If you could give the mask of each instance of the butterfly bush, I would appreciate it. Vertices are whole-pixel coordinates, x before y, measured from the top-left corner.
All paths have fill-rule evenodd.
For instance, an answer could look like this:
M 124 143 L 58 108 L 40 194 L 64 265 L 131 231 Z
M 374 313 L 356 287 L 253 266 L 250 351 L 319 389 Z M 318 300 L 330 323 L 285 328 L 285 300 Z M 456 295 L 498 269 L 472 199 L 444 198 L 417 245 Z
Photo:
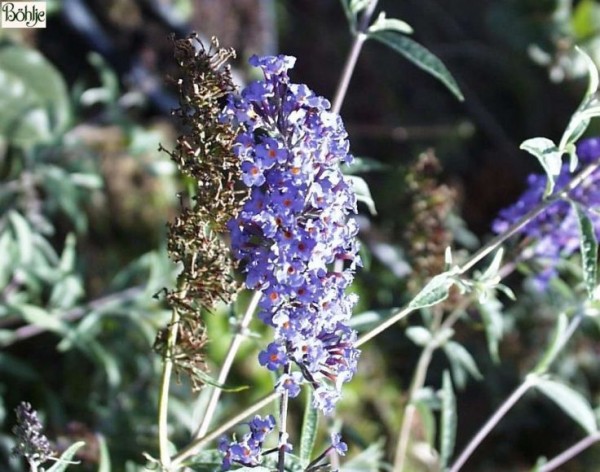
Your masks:
M 543 268 L 535 277 L 536 286 L 542 290 L 557 273 L 557 267 L 562 256 L 569 256 L 580 248 L 580 235 L 578 218 L 573 208 L 569 202 L 561 200 L 554 203 L 520 230 L 521 234 L 536 241 L 532 247 L 533 257 L 540 261 Z M 493 223 L 493 231 L 502 234 L 512 224 L 542 202 L 548 176 L 540 174 L 533 174 L 528 177 L 528 188 L 514 205 L 500 211 L 498 218 Z M 600 201 L 600 171 L 596 170 L 580 185 L 570 192 L 570 198 L 580 204 L 591 220 L 597 237 L 600 237 L 600 215 L 597 211 Z M 579 163 L 578 170 L 600 158 L 600 138 L 591 138 L 581 142 L 577 148 Z M 560 189 L 569 183 L 572 175 L 568 164 L 564 164 L 556 181 L 556 188 Z
M 274 339 L 259 355 L 259 363 L 270 370 L 281 372 L 275 388 L 294 397 L 299 394 L 301 384 L 308 383 L 314 388 L 313 405 L 327 414 L 331 414 L 340 395 L 341 385 L 351 379 L 356 369 L 359 352 L 354 346 L 357 333 L 347 325 L 356 295 L 345 293 L 358 263 L 357 224 L 349 215 L 356 212 L 356 198 L 338 166 L 352 161 L 346 132 L 339 115 L 329 111 L 330 102 L 311 91 L 306 85 L 291 83 L 288 74 L 296 58 L 280 55 L 250 58 L 250 64 L 261 69 L 265 79 L 252 82 L 237 95 L 231 95 L 223 113 L 223 119 L 241 128 L 234 145 L 234 151 L 241 163 L 242 179 L 251 192 L 239 214 L 229 222 L 233 255 L 240 261 L 247 288 L 262 292 L 258 317 L 274 330 Z M 337 271 L 335 261 L 344 261 L 344 268 Z

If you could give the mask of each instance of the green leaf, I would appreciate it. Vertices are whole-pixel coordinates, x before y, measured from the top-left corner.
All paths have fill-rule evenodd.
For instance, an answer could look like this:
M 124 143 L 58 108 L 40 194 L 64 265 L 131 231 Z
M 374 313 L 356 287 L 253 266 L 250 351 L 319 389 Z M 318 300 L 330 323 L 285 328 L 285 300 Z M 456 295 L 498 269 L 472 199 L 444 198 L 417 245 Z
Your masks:
M 13 145 L 24 147 L 29 147 L 41 142 L 47 141 L 66 127 L 69 115 L 69 103 L 66 85 L 57 70 L 37 51 L 16 45 L 6 45 L 0 48 L 0 110 L 0 135 Z
M 413 31 L 412 27 L 407 23 L 399 19 L 390 18 L 386 18 L 386 14 L 382 11 L 377 18 L 373 24 L 368 28 L 367 33 L 372 33 L 380 31 L 395 31 L 402 34 L 411 34 Z
M 34 247 L 33 240 L 33 234 L 30 226 L 27 220 L 19 213 L 16 211 L 12 210 L 8 212 L 8 217 L 14 232 L 14 236 L 18 246 L 20 262 L 24 265 L 28 265 L 32 260 Z
M 445 371 L 443 375 L 442 388 L 440 392 L 442 403 L 440 435 L 440 457 L 441 469 L 443 470 L 447 467 L 448 463 L 452 456 L 455 444 L 457 418 L 456 405 L 456 400 L 453 389 L 451 378 L 449 372 Z
M 544 457 L 539 457 L 534 467 L 530 472 L 542 472 L 542 467 L 547 464 L 547 459 Z
M 588 434 L 596 433 L 598 429 L 594 412 L 589 403 L 580 393 L 568 386 L 558 381 L 545 378 L 540 378 L 535 385 L 538 390 L 554 402 L 568 415 L 581 426 L 585 429 Z
M 412 402 L 415 407 L 418 415 L 420 419 L 420 423 L 422 426 L 425 438 L 427 442 L 430 446 L 434 447 L 434 443 L 436 435 L 436 423 L 435 416 L 432 410 L 430 402 L 425 401 L 421 399 L 416 399 Z
M 565 313 L 560 313 L 557 320 L 557 323 L 553 337 L 542 358 L 533 371 L 534 373 L 539 375 L 546 373 L 551 364 L 560 352 L 563 346 L 564 342 L 563 338 L 568 326 L 568 320 Z
M 559 143 L 559 149 L 563 151 L 567 150 L 568 146 L 573 144 L 583 135 L 593 117 L 600 116 L 600 108 L 595 97 L 600 81 L 599 72 L 594 62 L 583 50 L 576 46 L 577 52 L 582 56 L 587 67 L 589 79 L 588 88 L 582 102 L 572 117 Z M 573 171 L 576 163 L 576 156 L 575 160 L 571 162 L 571 171 Z
M 487 298 L 486 300 L 478 304 L 480 314 L 482 318 L 486 334 L 488 349 L 492 360 L 497 363 L 500 361 L 499 354 L 499 343 L 503 336 L 504 328 L 504 322 L 501 310 L 503 305 L 495 298 Z
M 350 182 L 352 189 L 355 194 L 358 201 L 363 203 L 367 206 L 369 210 L 372 215 L 377 215 L 375 204 L 373 199 L 368 185 L 366 181 L 361 177 L 353 175 L 350 175 L 346 177 Z
M 411 39 L 392 31 L 376 31 L 368 34 L 368 38 L 374 39 L 384 44 L 402 55 L 418 67 L 424 70 L 442 82 L 460 101 L 465 100 L 455 80 L 445 66 L 439 59 L 423 46 Z
M 472 377 L 480 381 L 483 377 L 479 370 L 475 361 L 469 351 L 460 344 L 454 341 L 447 341 L 443 347 L 444 351 L 450 362 L 456 383 L 460 386 L 464 385 L 466 382 L 465 372 L 469 373 Z
M 348 165 L 342 166 L 342 170 L 345 175 L 353 175 L 357 174 L 370 172 L 375 171 L 383 171 L 389 168 L 389 166 L 378 161 L 374 159 L 366 157 L 354 157 L 352 163 Z
M 258 466 L 256 467 L 244 467 L 234 470 L 241 472 L 272 472 L 272 469 L 266 467 Z
M 76 238 L 73 233 L 69 233 L 66 238 L 64 248 L 61 257 L 59 265 L 59 270 L 65 273 L 68 273 L 73 271 L 75 267 L 76 253 Z
M 583 209 L 578 203 L 571 201 L 571 204 L 577 215 L 579 224 L 580 234 L 580 245 L 583 273 L 584 279 L 588 294 L 588 298 L 593 300 L 595 297 L 595 291 L 598 285 L 598 242 L 596 238 L 594 227 L 592 222 Z
M 77 464 L 71 461 L 74 456 L 79 449 L 85 445 L 86 442 L 80 441 L 73 444 L 66 450 L 63 453 L 58 460 L 58 462 L 48 469 L 46 472 L 63 472 L 70 465 Z
M 383 439 L 373 443 L 369 447 L 353 457 L 341 465 L 340 472 L 378 472 L 383 469 L 384 443 Z
M 99 445 L 99 454 L 100 452 L 99 464 L 97 472 L 111 472 L 111 463 L 109 450 L 107 445 L 106 440 L 103 435 L 97 434 L 98 441 Z
M 412 326 L 407 328 L 405 333 L 407 337 L 417 345 L 420 346 L 425 346 L 431 342 L 432 338 L 432 334 L 429 330 L 424 327 L 420 326 Z
M 352 14 L 356 16 L 357 15 L 368 7 L 372 0 L 349 0 L 349 8 Z
M 9 304 L 10 309 L 15 313 L 19 315 L 28 323 L 52 332 L 65 334 L 67 332 L 67 328 L 63 321 L 57 316 L 35 305 L 27 304 Z
M 410 308 L 414 310 L 435 305 L 443 301 L 448 297 L 450 288 L 456 283 L 454 278 L 458 273 L 455 268 L 452 270 L 439 274 L 432 278 L 418 294 L 411 301 L 408 306 Z
M 186 466 L 188 468 L 197 472 L 217 472 L 221 471 L 221 465 L 224 457 L 222 452 L 217 449 L 210 449 L 201 451 L 194 456 L 193 463 Z
M 600 29 L 600 5 L 594 0 L 581 0 L 576 6 L 571 17 L 571 25 L 573 32 L 577 38 L 577 42 L 584 41 L 595 36 Z
M 300 443 L 300 459 L 304 468 L 310 463 L 315 443 L 318 427 L 318 410 L 312 406 L 312 390 L 307 388 L 307 396 L 304 413 Z
M 362 312 L 352 316 L 348 322 L 348 326 L 351 327 L 360 333 L 364 332 L 385 320 L 399 311 L 399 307 L 386 309 L 372 310 Z
M 536 138 L 532 138 L 525 141 L 520 145 L 520 149 L 524 150 L 535 156 L 539 161 L 543 168 L 548 178 L 544 196 L 546 197 L 552 193 L 555 185 L 555 177 L 559 175 L 562 164 L 562 156 L 563 152 L 558 149 L 552 140 L 541 137 Z

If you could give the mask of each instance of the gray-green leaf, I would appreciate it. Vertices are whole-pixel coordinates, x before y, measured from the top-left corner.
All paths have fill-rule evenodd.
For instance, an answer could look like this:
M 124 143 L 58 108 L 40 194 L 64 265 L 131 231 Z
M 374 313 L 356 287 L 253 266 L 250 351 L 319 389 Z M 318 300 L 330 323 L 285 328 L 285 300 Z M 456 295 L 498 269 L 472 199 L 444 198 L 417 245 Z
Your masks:
M 303 467 L 306 467 L 310 463 L 315 442 L 318 426 L 318 410 L 312 406 L 312 390 L 309 388 L 306 402 L 303 420 L 300 444 L 300 459 Z
M 63 453 L 55 464 L 45 472 L 63 472 L 68 466 L 73 464 L 72 459 L 78 450 L 85 445 L 86 442 L 80 441 L 73 444 L 66 450 Z
M 539 161 L 543 168 L 548 178 L 544 196 L 546 197 L 552 193 L 555 185 L 555 177 L 559 175 L 561 169 L 563 152 L 559 150 L 552 140 L 542 137 L 532 138 L 525 141 L 520 145 L 520 149 L 524 150 L 535 156 Z
M 578 203 L 571 201 L 571 204 L 577 215 L 579 224 L 580 234 L 580 245 L 583 273 L 583 275 L 589 299 L 594 299 L 594 293 L 598 284 L 598 279 L 597 275 L 598 269 L 598 245 L 593 224 L 585 212 Z
M 443 301 L 448 297 L 450 288 L 455 283 L 454 276 L 458 273 L 453 268 L 452 270 L 439 274 L 432 278 L 414 298 L 407 306 L 413 310 L 435 305 Z
M 424 70 L 442 82 L 460 101 L 465 100 L 456 81 L 442 62 L 426 48 L 415 41 L 399 34 L 394 31 L 383 30 L 369 33 L 368 37 L 376 40 L 384 44 L 402 55 L 418 67 Z
M 377 213 L 375 206 L 375 203 L 373 199 L 368 185 L 366 181 L 361 177 L 353 175 L 350 175 L 346 177 L 350 182 L 350 183 L 358 201 L 363 203 L 367 206 L 369 210 L 372 215 L 376 215 Z
M 385 12 L 381 12 L 373 24 L 368 28 L 367 33 L 373 33 L 379 31 L 395 31 L 402 34 L 411 34 L 413 31 L 412 27 L 407 23 L 399 19 L 391 18 L 387 18 Z
M 48 140 L 65 128 L 69 115 L 69 104 L 66 86 L 58 71 L 37 51 L 20 46 L 11 45 L 0 47 L 0 107 L 2 111 L 0 118 L 0 135 L 12 144 L 19 146 L 26 147 Z
M 440 455 L 441 469 L 445 469 L 452 456 L 455 444 L 457 418 L 456 405 L 456 400 L 453 389 L 451 378 L 449 372 L 445 371 L 443 375 L 442 388 L 440 394 L 442 401 L 441 426 L 440 433 Z
M 598 431 L 594 412 L 589 403 L 580 393 L 568 386 L 560 382 L 553 380 L 544 378 L 540 378 L 535 385 L 538 390 L 554 402 L 568 415 L 588 432 L 588 434 L 592 434 Z

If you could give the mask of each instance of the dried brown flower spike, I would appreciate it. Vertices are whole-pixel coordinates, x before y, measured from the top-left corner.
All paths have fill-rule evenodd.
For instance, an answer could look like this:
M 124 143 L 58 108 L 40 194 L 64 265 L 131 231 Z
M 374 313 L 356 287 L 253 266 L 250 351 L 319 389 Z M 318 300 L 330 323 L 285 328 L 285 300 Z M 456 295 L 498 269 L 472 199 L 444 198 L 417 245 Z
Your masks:
M 187 198 L 188 202 L 174 222 L 168 224 L 168 251 L 171 259 L 182 266 L 176 289 L 167 291 L 167 300 L 179 316 L 175 344 L 169 349 L 168 334 L 173 330 L 165 329 L 158 333 L 154 349 L 164 356 L 170 355 L 177 371 L 189 373 L 194 390 L 201 387 L 206 368 L 201 350 L 206 342 L 206 335 L 201 316 L 202 309 L 211 309 L 218 301 L 230 302 L 240 288 L 233 277 L 233 263 L 229 256 L 229 249 L 219 236 L 225 231 L 227 222 L 236 215 L 248 192 L 238 189 L 240 174 L 238 159 L 232 154 L 232 146 L 237 130 L 219 120 L 225 97 L 235 90 L 227 61 L 236 55 L 232 49 L 221 49 L 215 37 L 207 50 L 194 34 L 188 38 L 174 41 L 175 55 L 181 70 L 181 77 L 178 81 L 180 107 L 173 112 L 182 122 L 184 134 L 178 138 L 176 146 L 172 151 L 165 150 L 177 164 L 181 172 L 195 182 L 195 194 Z

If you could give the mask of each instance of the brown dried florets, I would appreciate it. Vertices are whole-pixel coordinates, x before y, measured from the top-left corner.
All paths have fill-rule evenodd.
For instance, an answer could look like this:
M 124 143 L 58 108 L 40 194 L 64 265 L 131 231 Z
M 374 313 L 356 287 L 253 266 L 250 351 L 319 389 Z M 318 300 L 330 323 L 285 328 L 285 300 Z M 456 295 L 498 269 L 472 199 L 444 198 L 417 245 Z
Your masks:
M 211 309 L 220 301 L 230 303 L 239 289 L 233 275 L 234 264 L 229 255 L 229 249 L 221 238 L 228 221 L 237 214 L 248 191 L 238 189 L 240 178 L 239 162 L 231 150 L 238 131 L 220 118 L 225 98 L 236 90 L 227 61 L 236 55 L 232 49 L 222 49 L 215 38 L 207 50 L 194 34 L 188 38 L 174 41 L 175 55 L 181 70 L 181 77 L 178 81 L 180 107 L 173 112 L 182 122 L 184 130 L 172 151 L 165 150 L 176 163 L 183 174 L 194 182 L 194 192 L 173 222 L 168 225 L 168 251 L 170 258 L 181 266 L 176 289 L 166 291 L 167 301 L 179 316 L 177 330 L 172 330 L 168 327 L 159 332 L 154 347 L 161 355 L 170 357 L 179 375 L 182 371 L 189 374 L 194 390 L 202 386 L 206 368 L 202 351 L 207 339 L 201 313 L 203 309 Z M 169 347 L 168 333 L 173 333 L 176 343 Z
M 453 243 L 453 235 L 447 224 L 449 215 L 453 211 L 456 200 L 456 191 L 444 184 L 439 184 L 439 176 L 442 170 L 439 162 L 432 149 L 420 155 L 407 172 L 406 181 L 411 197 L 411 220 L 404 234 L 408 247 L 408 252 L 414 272 L 409 283 L 409 289 L 415 293 L 426 281 L 445 270 L 445 249 Z

